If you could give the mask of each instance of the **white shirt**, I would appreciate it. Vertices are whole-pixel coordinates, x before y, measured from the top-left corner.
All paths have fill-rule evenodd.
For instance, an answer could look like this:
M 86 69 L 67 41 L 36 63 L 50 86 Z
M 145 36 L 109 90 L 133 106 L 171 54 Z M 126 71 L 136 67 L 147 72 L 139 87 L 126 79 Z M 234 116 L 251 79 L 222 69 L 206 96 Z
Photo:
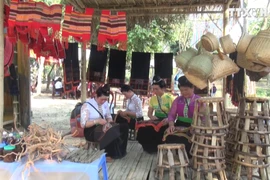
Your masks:
M 59 89 L 63 87 L 62 84 L 62 82 L 58 81 L 55 83 L 55 89 Z
M 139 97 L 135 94 L 128 100 L 128 104 L 126 110 L 127 111 L 134 112 L 136 114 L 136 118 L 138 118 L 143 117 L 142 106 L 142 102 Z
M 102 118 L 98 112 L 90 105 L 91 104 L 97 109 L 98 110 L 99 110 L 98 105 L 94 98 L 90 99 L 89 99 L 85 102 L 88 102 L 88 103 L 84 103 L 81 109 L 81 120 L 80 122 L 82 127 L 84 128 L 87 121 L 92 121 L 96 119 Z M 109 104 L 110 103 L 106 102 L 105 103 L 101 105 L 102 111 L 104 112 L 100 112 L 106 120 L 108 119 L 112 119 L 112 117 L 109 108 Z

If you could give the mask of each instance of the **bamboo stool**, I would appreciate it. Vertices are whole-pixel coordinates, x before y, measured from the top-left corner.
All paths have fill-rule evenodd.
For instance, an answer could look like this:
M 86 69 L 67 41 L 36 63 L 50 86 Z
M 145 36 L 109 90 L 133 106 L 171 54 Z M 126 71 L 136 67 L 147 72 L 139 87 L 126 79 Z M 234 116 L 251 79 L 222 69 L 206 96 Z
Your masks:
M 198 99 L 195 105 L 193 120 L 192 127 L 196 129 L 201 129 L 206 130 L 210 134 L 214 133 L 211 131 L 216 130 L 227 129 L 229 125 L 228 123 L 227 116 L 224 105 L 224 99 L 222 98 L 214 98 L 204 97 L 199 99 Z M 213 110 L 216 109 L 216 111 Z
M 185 180 L 186 179 L 185 174 L 187 175 L 187 167 L 189 163 L 189 160 L 185 149 L 185 145 L 183 144 L 163 144 L 158 146 L 157 162 L 157 166 L 156 177 L 160 179 L 158 180 L 163 180 L 163 177 L 164 169 L 169 169 L 170 176 L 170 180 L 175 180 L 175 169 L 178 168 L 180 169 L 180 178 L 181 180 Z

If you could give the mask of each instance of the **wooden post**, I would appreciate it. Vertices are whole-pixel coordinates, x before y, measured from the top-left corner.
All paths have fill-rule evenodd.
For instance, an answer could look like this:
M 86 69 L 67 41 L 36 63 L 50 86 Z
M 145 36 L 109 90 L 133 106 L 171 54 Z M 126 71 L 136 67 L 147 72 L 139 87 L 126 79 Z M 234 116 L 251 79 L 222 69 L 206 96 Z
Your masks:
M 18 62 L 18 70 L 19 86 L 19 90 L 20 94 L 19 98 L 20 108 L 20 116 L 19 114 L 21 125 L 26 129 L 27 129 L 31 122 L 31 115 L 30 117 L 31 112 L 30 85 L 30 64 L 28 54 L 28 48 L 23 45 L 21 41 L 17 41 L 17 48 L 18 56 L 17 60 Z
M 83 45 L 81 48 L 81 102 L 84 102 L 85 101 L 87 96 L 86 83 L 86 49 L 83 48 Z
M 0 65 L 0 100 L 0 130 L 4 129 L 3 128 L 4 114 L 4 28 L 3 24 L 4 20 L 4 1 L 0 1 L 0 36 L 0 60 L 1 58 Z M 0 139 L 2 139 L 2 131 L 0 131 Z
M 229 18 L 229 13 L 228 8 L 229 10 L 230 5 L 232 2 L 232 0 L 229 0 L 227 4 L 224 4 L 223 9 L 223 35 L 225 36 L 227 34 Z M 228 104 L 227 101 L 228 99 L 226 95 L 226 78 L 223 78 L 223 88 L 222 97 L 224 97 L 224 102 L 226 108 Z

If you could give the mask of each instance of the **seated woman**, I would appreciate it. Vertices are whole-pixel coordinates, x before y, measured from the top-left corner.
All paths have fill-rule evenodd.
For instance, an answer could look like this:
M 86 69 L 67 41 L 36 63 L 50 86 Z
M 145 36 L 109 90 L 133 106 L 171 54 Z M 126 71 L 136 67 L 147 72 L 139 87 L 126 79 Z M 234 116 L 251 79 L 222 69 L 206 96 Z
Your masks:
M 140 99 L 134 92 L 132 88 L 128 85 L 123 85 L 121 88 L 121 92 L 125 97 L 128 101 L 127 106 L 125 111 L 123 111 L 119 110 L 117 114 L 118 114 L 116 121 L 118 123 L 124 122 L 128 122 L 129 126 L 129 129 L 135 129 L 135 125 L 137 121 L 142 121 L 143 119 L 142 105 L 142 101 Z
M 138 141 L 146 152 L 151 153 L 157 152 L 157 146 L 162 143 L 162 140 L 164 132 L 167 128 L 167 119 L 168 113 L 171 107 L 174 98 L 171 94 L 165 93 L 166 84 L 164 80 L 163 80 L 158 76 L 154 76 L 152 86 L 155 96 L 152 96 L 149 103 L 148 116 L 149 117 L 151 121 L 145 121 L 137 123 L 136 128 L 137 130 L 138 128 L 137 139 Z
M 110 94 L 110 90 L 109 85 L 104 85 L 104 86 L 97 89 L 95 97 L 87 100 L 83 105 L 81 109 L 81 125 L 84 129 L 84 135 L 86 140 L 92 142 L 96 141 L 95 140 L 94 133 L 96 128 L 100 125 L 104 125 L 108 123 L 108 122 L 112 122 L 112 117 L 110 113 L 109 107 L 108 98 Z M 111 142 L 104 148 L 106 153 L 107 159 L 110 162 L 111 158 L 115 159 L 124 157 L 126 154 L 127 143 L 128 135 L 128 124 L 126 123 L 122 123 L 118 126 L 120 126 L 120 138 L 117 138 Z M 109 140 L 107 139 L 107 141 L 111 141 Z
M 186 151 L 190 159 L 191 155 L 189 153 L 192 144 L 187 137 L 183 136 L 174 135 L 173 133 L 175 132 L 176 126 L 183 129 L 186 127 L 190 127 L 191 125 L 194 111 L 195 103 L 196 99 L 200 98 L 200 96 L 194 94 L 194 85 L 189 82 L 185 76 L 183 76 L 178 79 L 178 87 L 180 91 L 181 95 L 175 99 L 170 110 L 168 118 L 169 126 L 167 130 L 168 135 L 169 134 L 166 138 L 166 143 L 178 143 L 185 144 Z M 189 130 L 188 133 L 186 134 L 189 134 Z
M 54 93 L 53 96 L 56 94 L 60 94 L 58 95 L 63 96 L 64 91 L 62 82 L 62 78 L 58 77 L 59 78 L 56 78 L 53 82 Z

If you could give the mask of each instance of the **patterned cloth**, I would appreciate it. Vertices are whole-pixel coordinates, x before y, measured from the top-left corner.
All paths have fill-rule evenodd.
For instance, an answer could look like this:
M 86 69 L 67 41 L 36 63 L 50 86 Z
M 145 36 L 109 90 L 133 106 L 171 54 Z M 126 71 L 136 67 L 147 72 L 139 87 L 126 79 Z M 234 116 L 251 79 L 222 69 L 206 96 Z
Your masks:
M 92 18 L 94 11 L 94 9 L 90 8 L 86 8 L 85 13 L 83 13 L 75 12 L 72 6 L 66 6 L 64 19 L 62 31 L 62 36 L 64 41 L 68 42 L 68 37 L 71 36 L 77 41 L 83 43 L 83 47 L 86 48 L 86 44 L 90 42 L 91 34 L 91 28 Z
M 111 87 L 121 87 L 124 83 L 125 85 L 125 80 L 126 62 L 126 51 L 122 51 L 111 49 L 110 52 L 109 64 L 108 73 L 108 83 L 109 83 Z
M 31 36 L 34 37 L 40 32 L 37 32 L 40 27 L 48 27 L 52 28 L 54 34 L 59 31 L 60 31 L 61 20 L 62 14 L 62 5 L 58 4 L 53 5 L 49 6 L 46 4 L 42 2 L 36 2 L 35 4 L 35 8 L 30 11 L 31 13 L 31 17 L 29 17 L 30 22 L 29 23 L 29 30 L 31 30 Z
M 4 27 L 8 27 L 8 20 L 10 12 L 10 7 L 6 5 L 4 5 Z
M 107 42 L 111 45 L 116 45 L 118 42 L 119 44 L 118 48 L 121 50 L 126 50 L 127 45 L 127 41 L 126 22 L 126 13 L 124 12 L 118 12 L 114 15 L 110 13 L 112 12 L 108 10 L 102 10 L 101 15 L 100 22 L 100 26 L 98 36 L 98 50 L 104 50 L 104 46 Z

